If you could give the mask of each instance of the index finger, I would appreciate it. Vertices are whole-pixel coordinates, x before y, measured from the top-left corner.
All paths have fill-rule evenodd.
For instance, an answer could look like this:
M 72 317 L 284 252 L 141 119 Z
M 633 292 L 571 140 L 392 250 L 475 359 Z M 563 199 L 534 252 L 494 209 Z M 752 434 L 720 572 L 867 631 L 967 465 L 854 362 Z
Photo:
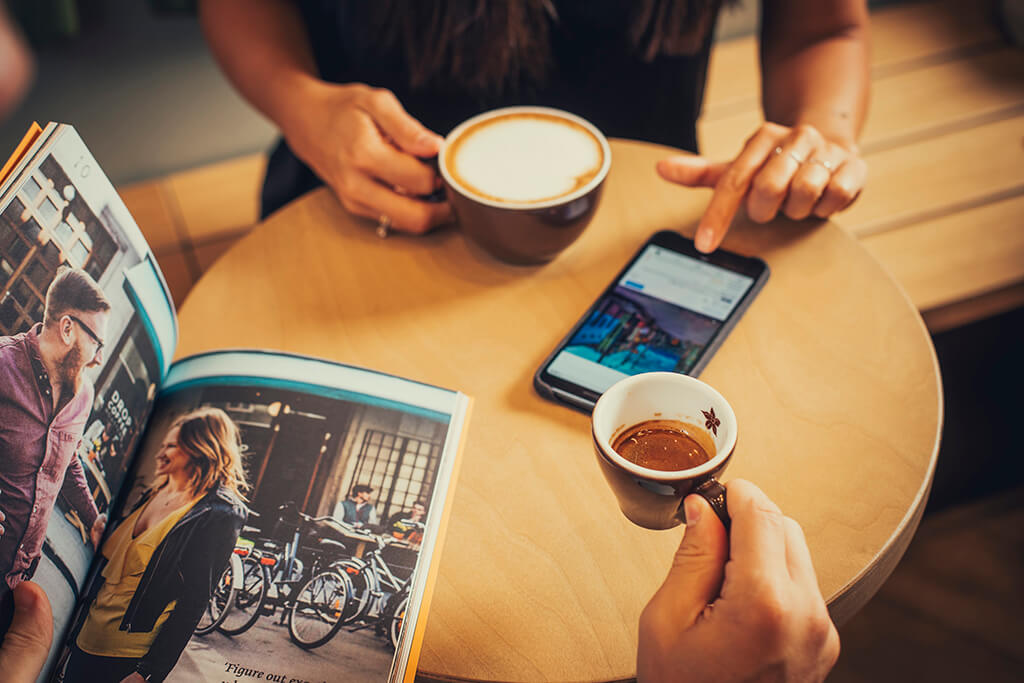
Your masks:
M 695 245 L 698 250 L 709 253 L 718 248 L 725 236 L 737 211 L 748 191 L 754 176 L 768 158 L 777 143 L 778 136 L 765 127 L 748 140 L 741 152 L 722 174 L 715 186 L 711 200 L 698 226 L 695 239 Z
M 370 89 L 365 96 L 364 106 L 381 130 L 393 140 L 398 148 L 412 155 L 427 158 L 435 156 L 439 153 L 443 139 L 428 129 L 406 111 L 397 98 L 392 92 L 384 89 Z
M 776 504 L 753 483 L 741 479 L 734 479 L 727 484 L 727 505 L 731 520 L 730 543 L 730 559 L 737 571 L 745 575 L 753 574 L 788 577 L 787 554 L 786 519 Z
M 367 145 L 365 149 L 366 158 L 360 166 L 363 171 L 394 187 L 402 187 L 416 195 L 427 196 L 436 189 L 438 176 L 432 167 L 413 156 L 397 148 L 382 139 L 378 144 Z

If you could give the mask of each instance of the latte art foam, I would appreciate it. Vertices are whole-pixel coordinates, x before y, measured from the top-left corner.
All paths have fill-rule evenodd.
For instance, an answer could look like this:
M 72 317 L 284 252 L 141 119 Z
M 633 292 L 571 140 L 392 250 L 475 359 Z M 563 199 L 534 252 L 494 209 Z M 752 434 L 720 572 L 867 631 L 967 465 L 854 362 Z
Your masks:
M 446 154 L 447 170 L 454 180 L 470 192 L 495 201 L 510 203 L 537 203 L 562 197 L 588 184 L 600 171 L 604 160 L 601 144 L 588 130 L 573 121 L 538 113 L 515 113 L 488 119 L 470 127 L 455 140 Z

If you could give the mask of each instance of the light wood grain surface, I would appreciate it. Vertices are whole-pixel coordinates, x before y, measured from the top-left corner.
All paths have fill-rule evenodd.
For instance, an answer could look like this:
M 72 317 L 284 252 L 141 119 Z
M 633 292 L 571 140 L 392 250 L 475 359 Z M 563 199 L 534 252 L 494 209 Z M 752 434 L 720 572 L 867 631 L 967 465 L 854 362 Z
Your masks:
M 623 519 L 592 458 L 586 416 L 540 399 L 531 388 L 532 372 L 650 233 L 669 227 L 691 235 L 709 194 L 675 187 L 656 178 L 653 163 L 671 150 L 647 144 L 614 140 L 612 169 L 597 217 L 580 240 L 546 267 L 509 267 L 482 255 L 451 228 L 424 238 L 376 238 L 367 222 L 348 216 L 328 191 L 318 190 L 277 213 L 236 244 L 200 280 L 181 309 L 179 356 L 223 347 L 266 347 L 327 357 L 466 391 L 476 400 L 420 662 L 420 672 L 442 678 L 581 681 L 619 679 L 634 675 L 638 613 L 661 580 L 683 531 L 651 532 Z M 822 590 L 839 622 L 865 603 L 889 574 L 913 532 L 930 486 L 941 424 L 942 399 L 934 353 L 923 323 L 907 296 L 857 241 L 832 224 L 779 222 L 769 226 L 735 225 L 724 246 L 763 257 L 773 270 L 767 285 L 702 376 L 733 403 L 740 426 L 739 446 L 725 477 L 755 480 L 805 530 Z

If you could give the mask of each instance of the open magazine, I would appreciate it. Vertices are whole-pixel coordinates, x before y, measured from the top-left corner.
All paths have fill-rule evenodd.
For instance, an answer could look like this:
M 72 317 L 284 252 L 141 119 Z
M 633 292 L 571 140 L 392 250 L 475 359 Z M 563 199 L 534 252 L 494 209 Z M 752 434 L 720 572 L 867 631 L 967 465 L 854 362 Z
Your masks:
M 0 567 L 0 635 L 6 631 L 13 607 L 12 589 L 28 579 L 42 586 L 53 606 L 55 642 L 41 680 L 89 683 L 130 681 L 291 682 L 413 680 L 469 406 L 463 394 L 374 371 L 267 350 L 223 350 L 172 362 L 177 336 L 177 320 L 163 276 L 137 225 L 73 127 L 51 124 L 33 129 L 0 175 Z

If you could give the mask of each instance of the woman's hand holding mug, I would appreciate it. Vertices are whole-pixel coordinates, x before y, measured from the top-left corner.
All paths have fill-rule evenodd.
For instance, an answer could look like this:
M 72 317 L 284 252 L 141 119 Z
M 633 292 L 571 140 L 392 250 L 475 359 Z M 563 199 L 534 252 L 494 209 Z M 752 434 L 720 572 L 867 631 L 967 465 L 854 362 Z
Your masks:
M 443 140 L 407 113 L 398 100 L 390 91 L 359 84 L 340 85 L 318 82 L 307 95 L 301 111 L 282 128 L 290 147 L 334 192 L 349 213 L 384 222 L 386 216 L 387 225 L 406 232 L 421 234 L 436 226 L 452 220 L 451 206 L 446 202 L 429 202 L 419 198 L 434 193 L 442 185 L 437 172 L 421 159 L 436 157 Z

